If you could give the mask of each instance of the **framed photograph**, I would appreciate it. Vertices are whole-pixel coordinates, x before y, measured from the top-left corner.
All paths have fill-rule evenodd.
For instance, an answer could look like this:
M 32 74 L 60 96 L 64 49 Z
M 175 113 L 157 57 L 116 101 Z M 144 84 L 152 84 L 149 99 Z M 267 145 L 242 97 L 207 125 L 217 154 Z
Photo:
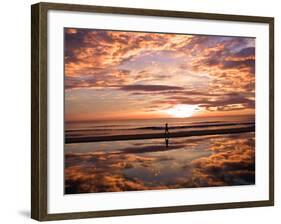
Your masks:
M 39 3 L 32 6 L 32 198 L 31 218 L 42 221 L 51 220 L 131 215 L 264 206 L 272 206 L 274 202 L 274 18 L 173 11 L 48 3 Z

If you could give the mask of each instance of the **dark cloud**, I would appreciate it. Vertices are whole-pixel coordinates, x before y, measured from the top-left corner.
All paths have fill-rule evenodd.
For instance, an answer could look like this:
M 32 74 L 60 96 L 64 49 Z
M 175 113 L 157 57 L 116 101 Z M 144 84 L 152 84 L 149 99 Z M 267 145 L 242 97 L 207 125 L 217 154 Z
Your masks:
M 86 88 L 105 87 L 109 88 L 110 87 L 119 87 L 119 86 L 127 83 L 127 82 L 128 77 L 131 72 L 132 71 L 123 69 L 114 70 L 108 69 L 110 70 L 95 70 L 95 72 L 86 74 L 83 76 L 66 76 L 65 79 L 65 88 L 66 90 L 73 89 Z
M 236 68 L 240 68 L 247 67 L 253 69 L 255 65 L 255 60 L 251 59 L 245 59 L 247 60 L 243 60 L 237 61 L 239 60 L 225 61 L 223 63 L 223 68 L 225 69 Z
M 169 147 L 167 148 L 164 144 L 162 145 L 156 145 L 150 146 L 152 145 L 140 147 L 133 147 L 125 148 L 120 151 L 123 153 L 135 153 L 139 154 L 143 153 L 154 152 L 162 151 L 162 152 L 166 151 L 175 150 L 183 147 L 185 145 L 176 144 L 172 145 Z
M 249 99 L 242 94 L 234 93 L 231 93 L 227 94 L 217 100 L 213 101 L 209 101 L 207 102 L 209 103 L 200 105 L 207 108 L 210 107 L 220 107 L 221 110 L 224 110 L 228 105 L 239 104 L 243 105 L 243 109 L 246 108 L 254 108 L 255 106 L 255 101 L 251 99 Z
M 237 57 L 246 57 L 253 56 L 254 58 L 255 54 L 255 48 L 253 47 L 247 47 L 249 48 L 245 48 L 241 50 L 237 53 L 234 55 Z
M 182 90 L 185 88 L 176 86 L 162 85 L 127 85 L 119 88 L 120 90 L 129 91 L 140 91 L 149 92 L 160 91 L 177 90 Z
M 255 108 L 255 100 L 249 98 L 249 94 L 241 93 L 214 94 L 207 95 L 201 94 L 201 96 L 199 91 L 197 96 L 193 96 L 197 94 L 190 94 L 183 92 L 183 94 L 180 93 L 176 95 L 172 94 L 164 100 L 157 100 L 153 102 L 156 104 L 170 104 L 174 105 L 176 104 L 180 104 L 199 105 L 199 107 L 204 108 L 208 110 L 215 107 L 216 110 L 221 111 L 233 110 L 234 109 L 239 110 L 247 108 Z M 236 107 L 232 105 L 238 105 L 241 107 Z

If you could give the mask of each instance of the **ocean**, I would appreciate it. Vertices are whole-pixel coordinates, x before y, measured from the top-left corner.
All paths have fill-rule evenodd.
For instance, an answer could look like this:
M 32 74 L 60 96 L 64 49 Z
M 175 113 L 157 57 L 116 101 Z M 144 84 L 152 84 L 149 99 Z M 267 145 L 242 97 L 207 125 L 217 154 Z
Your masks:
M 224 116 L 222 117 L 203 117 L 177 118 L 155 119 L 124 120 L 110 121 L 112 120 L 104 121 L 93 121 L 75 122 L 71 122 L 65 123 L 65 137 L 68 138 L 83 137 L 100 136 L 123 135 L 145 134 L 150 133 L 163 133 L 165 130 L 165 124 L 168 124 L 168 128 L 170 133 L 182 131 L 203 130 L 207 130 L 229 128 L 235 128 L 253 126 L 255 123 L 255 118 L 252 116 Z

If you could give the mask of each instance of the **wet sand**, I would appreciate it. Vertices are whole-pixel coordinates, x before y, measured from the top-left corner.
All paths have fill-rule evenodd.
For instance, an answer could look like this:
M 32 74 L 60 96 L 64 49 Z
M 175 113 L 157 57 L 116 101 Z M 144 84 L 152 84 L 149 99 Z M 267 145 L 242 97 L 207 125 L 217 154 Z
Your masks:
M 255 131 L 255 126 L 253 125 L 254 126 L 236 128 L 230 127 L 232 128 L 227 128 L 211 130 L 199 130 L 187 131 L 171 132 L 168 136 L 163 133 L 140 134 L 128 135 L 120 135 L 102 136 L 80 137 L 65 138 L 65 144 L 74 143 L 96 142 L 108 141 L 125 140 L 151 139 L 164 138 L 190 137 L 191 136 L 216 135 L 217 134 L 231 134 L 238 133 L 251 132 Z
M 255 184 L 255 132 L 244 133 L 174 138 L 170 139 L 169 147 L 166 147 L 163 139 L 154 139 L 123 141 L 82 143 L 65 145 L 65 193 L 68 194 L 129 191 L 170 189 L 208 187 L 228 186 L 251 185 Z

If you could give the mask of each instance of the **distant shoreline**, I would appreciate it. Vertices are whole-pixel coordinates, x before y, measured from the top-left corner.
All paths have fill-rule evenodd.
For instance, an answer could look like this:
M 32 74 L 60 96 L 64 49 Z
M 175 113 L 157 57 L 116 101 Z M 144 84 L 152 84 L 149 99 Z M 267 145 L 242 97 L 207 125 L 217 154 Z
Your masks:
M 166 137 L 164 133 L 151 133 L 147 134 L 142 134 L 120 135 L 101 136 L 81 137 L 70 137 L 72 138 L 66 137 L 65 140 L 65 144 L 78 143 L 97 142 L 108 141 L 129 140 L 134 140 L 151 139 L 162 138 L 164 139 Z M 251 132 L 255 131 L 255 126 L 253 125 L 248 127 L 232 128 L 219 129 L 211 130 L 201 130 L 185 131 L 173 132 L 169 133 L 169 138 L 187 137 L 196 136 L 210 135 L 223 134 L 231 134 L 238 133 Z

